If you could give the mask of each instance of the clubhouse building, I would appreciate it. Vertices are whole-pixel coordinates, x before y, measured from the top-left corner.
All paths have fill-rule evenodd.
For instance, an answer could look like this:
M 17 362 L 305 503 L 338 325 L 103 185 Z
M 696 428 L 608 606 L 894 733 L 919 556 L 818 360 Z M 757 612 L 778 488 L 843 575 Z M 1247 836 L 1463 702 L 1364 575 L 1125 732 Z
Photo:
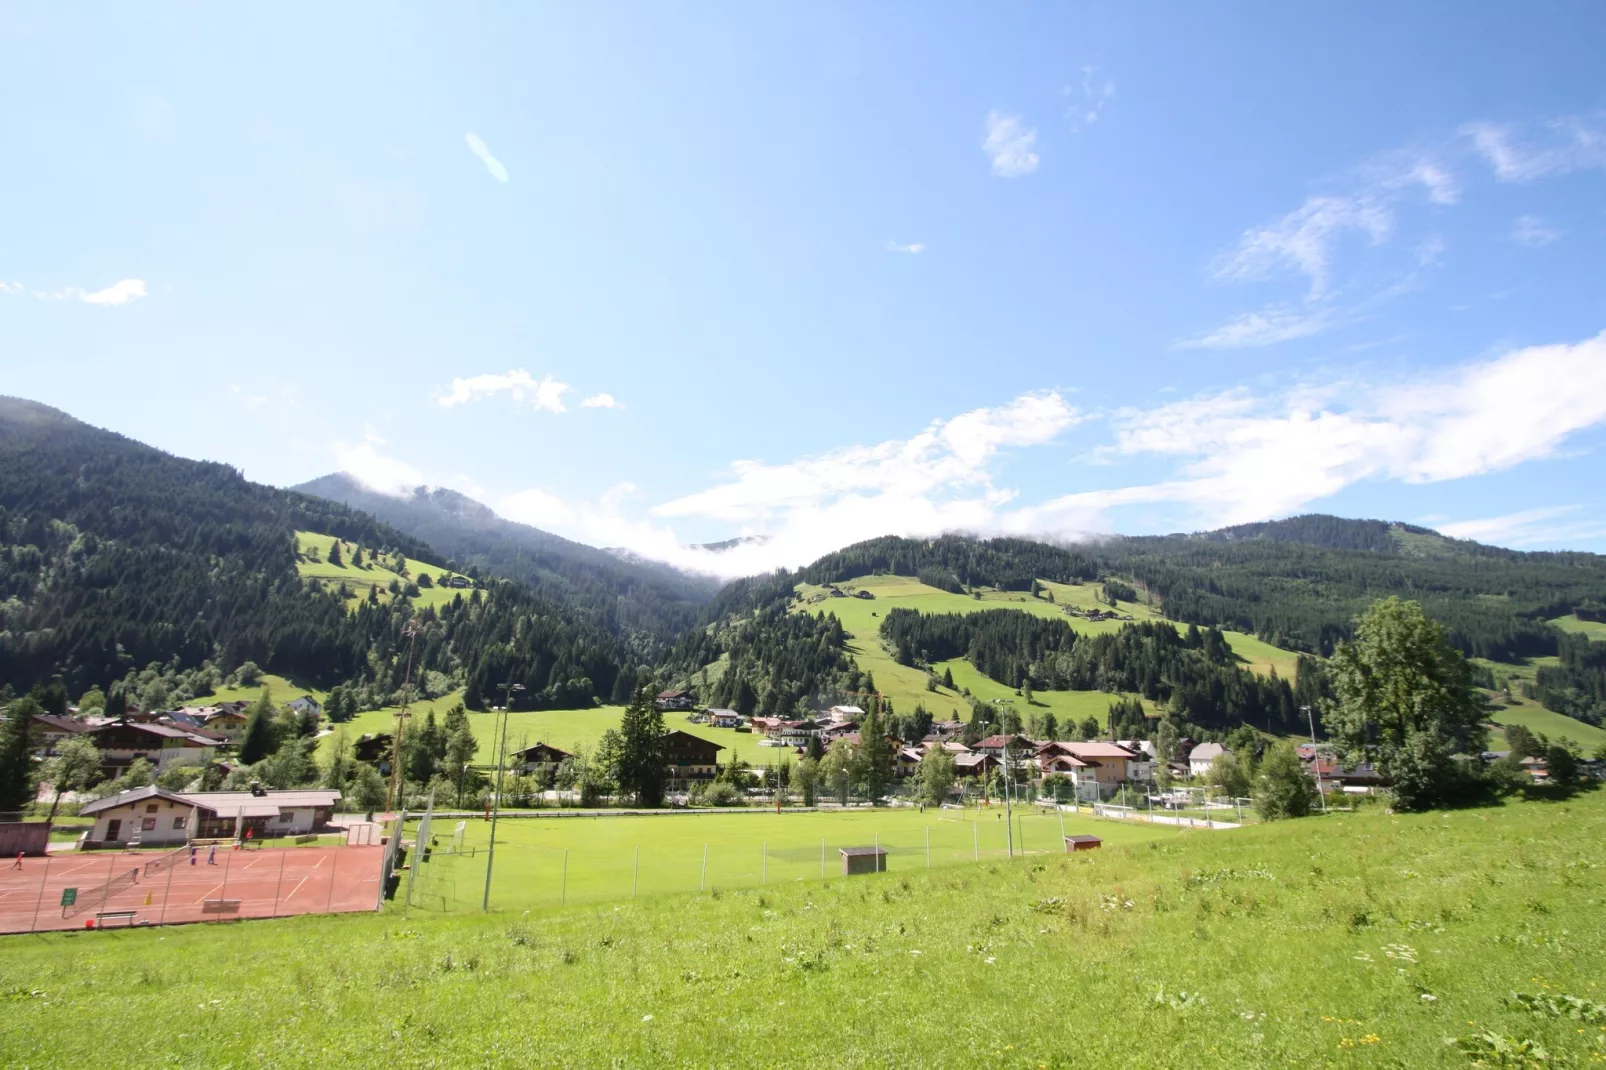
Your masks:
M 269 790 L 179 793 L 152 786 L 132 789 L 83 806 L 79 813 L 96 821 L 82 846 L 89 848 L 182 844 L 193 839 L 241 839 L 249 830 L 253 839 L 309 834 L 327 827 L 341 792 L 331 789 Z

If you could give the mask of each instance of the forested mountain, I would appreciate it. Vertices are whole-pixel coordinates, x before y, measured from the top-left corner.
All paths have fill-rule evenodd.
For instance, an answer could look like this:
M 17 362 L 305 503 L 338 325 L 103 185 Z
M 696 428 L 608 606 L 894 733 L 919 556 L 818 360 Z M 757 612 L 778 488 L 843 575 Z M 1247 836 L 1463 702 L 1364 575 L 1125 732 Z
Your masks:
M 450 489 L 419 487 L 405 497 L 376 493 L 341 472 L 298 485 L 294 491 L 345 504 L 370 514 L 423 541 L 450 558 L 458 570 L 512 579 L 617 635 L 638 631 L 667 644 L 693 624 L 720 585 L 711 578 L 689 575 L 664 564 L 621 555 L 571 541 L 522 523 L 506 520 L 481 503 Z
M 225 672 L 245 662 L 325 687 L 350 682 L 363 694 L 385 698 L 401 685 L 409 622 L 417 619 L 415 674 L 434 673 L 488 692 L 510 675 L 525 686 L 527 705 L 573 705 L 626 694 L 650 651 L 509 581 L 467 593 L 438 610 L 416 610 L 406 598 L 348 609 L 340 597 L 311 590 L 297 577 L 294 530 L 312 530 L 438 566 L 445 560 L 424 542 L 343 504 L 251 483 L 228 466 L 175 457 L 32 402 L 0 397 L 0 684 L 22 690 L 59 676 L 71 693 L 109 684 L 155 661 L 181 670 L 208 661 Z

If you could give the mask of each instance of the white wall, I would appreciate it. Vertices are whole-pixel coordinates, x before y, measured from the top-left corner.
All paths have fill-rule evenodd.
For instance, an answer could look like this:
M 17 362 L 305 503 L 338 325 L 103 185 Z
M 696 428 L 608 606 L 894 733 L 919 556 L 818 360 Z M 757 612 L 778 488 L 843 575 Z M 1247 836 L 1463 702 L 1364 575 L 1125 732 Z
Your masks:
M 189 839 L 194 827 L 194 808 L 158 798 L 154 798 L 112 808 L 95 815 L 95 824 L 89 840 L 97 843 L 106 842 L 108 829 L 112 820 L 121 820 L 118 836 L 114 843 L 129 844 L 137 835 L 142 845 L 171 843 L 177 845 Z M 153 819 L 155 827 L 149 830 L 142 829 L 142 825 Z M 174 824 L 177 819 L 183 819 L 183 826 L 175 829 Z

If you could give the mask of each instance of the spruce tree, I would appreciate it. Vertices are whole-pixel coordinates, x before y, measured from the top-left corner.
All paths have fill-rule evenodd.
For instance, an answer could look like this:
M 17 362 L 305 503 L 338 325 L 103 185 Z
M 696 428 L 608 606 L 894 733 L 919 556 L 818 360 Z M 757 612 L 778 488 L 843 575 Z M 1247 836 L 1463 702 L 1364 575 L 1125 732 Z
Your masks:
M 274 750 L 273 720 L 275 715 L 268 690 L 264 689 L 263 693 L 251 708 L 246 726 L 239 745 L 238 756 L 243 765 L 253 765 L 269 756 Z
M 339 540 L 335 540 L 331 544 L 327 557 L 328 563 L 338 567 L 342 567 L 343 563 L 341 551 L 341 545 Z
M 637 690 L 621 717 L 618 779 L 620 790 L 634 795 L 637 807 L 656 807 L 662 804 L 667 778 L 667 760 L 664 749 L 664 740 L 667 734 L 662 714 L 657 708 L 650 688 L 644 687 Z
M 35 788 L 32 731 L 32 718 L 39 711 L 36 703 L 29 697 L 11 702 L 5 722 L 0 725 L 0 813 L 20 812 L 33 798 Z

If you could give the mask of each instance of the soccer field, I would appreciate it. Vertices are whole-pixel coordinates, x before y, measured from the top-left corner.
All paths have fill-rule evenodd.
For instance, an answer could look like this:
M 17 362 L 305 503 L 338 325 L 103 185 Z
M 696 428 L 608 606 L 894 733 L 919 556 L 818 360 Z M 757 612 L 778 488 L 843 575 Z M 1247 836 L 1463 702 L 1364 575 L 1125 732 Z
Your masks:
M 979 811 L 897 809 L 780 813 L 752 810 L 725 813 L 551 818 L 503 818 L 498 824 L 489 906 L 497 910 L 527 909 L 690 891 L 747 888 L 840 876 L 842 847 L 880 847 L 887 851 L 887 873 L 907 873 L 1007 857 L 1011 849 L 1002 807 Z M 436 845 L 430 861 L 404 877 L 395 906 L 407 909 L 409 881 L 413 886 L 410 909 L 451 912 L 480 909 L 484 896 L 490 825 L 482 819 L 435 821 L 430 834 Z M 1112 844 L 1230 833 L 1104 821 L 1090 816 L 1017 809 L 1013 819 L 1015 854 L 1061 853 L 1063 834 L 1093 834 Z M 453 853 L 454 830 L 462 823 L 462 853 Z

